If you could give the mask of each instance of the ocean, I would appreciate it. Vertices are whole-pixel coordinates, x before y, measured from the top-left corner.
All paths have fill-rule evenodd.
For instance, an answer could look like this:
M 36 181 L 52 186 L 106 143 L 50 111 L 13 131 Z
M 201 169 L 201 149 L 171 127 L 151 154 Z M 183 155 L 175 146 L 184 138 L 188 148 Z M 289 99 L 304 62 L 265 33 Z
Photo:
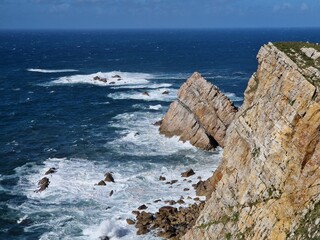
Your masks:
M 208 178 L 219 164 L 222 150 L 218 149 L 214 152 L 207 152 L 196 149 L 188 143 L 181 143 L 177 137 L 168 139 L 158 134 L 158 128 L 152 124 L 161 119 L 174 99 L 181 84 L 195 71 L 200 72 L 206 79 L 219 87 L 237 106 L 241 106 L 248 79 L 257 68 L 256 55 L 261 45 L 273 41 L 301 41 L 320 42 L 320 29 L 238 29 L 216 30 L 125 30 L 93 31 L 0 31 L 0 123 L 1 127 L 0 142 L 0 239 L 97 239 L 107 236 L 111 239 L 157 239 L 153 233 L 137 237 L 135 227 L 127 225 L 126 220 L 135 216 L 130 212 L 145 203 L 148 207 L 147 211 L 153 212 L 163 205 L 165 200 L 176 200 L 183 196 L 187 205 L 194 202 L 187 196 L 196 197 L 192 185 L 197 182 L 199 177 Z M 48 176 L 50 182 L 49 188 L 40 193 L 35 192 L 38 182 L 52 166 L 58 171 Z M 112 172 L 116 182 L 101 186 L 96 186 L 106 172 Z M 190 178 L 191 182 L 183 181 L 179 174 L 191 168 L 197 173 Z M 168 180 L 179 180 L 172 186 L 159 180 L 160 174 Z M 95 76 L 109 79 L 107 83 L 93 80 Z M 121 80 L 117 81 L 114 75 L 119 75 Z M 170 94 L 162 94 L 166 90 Z

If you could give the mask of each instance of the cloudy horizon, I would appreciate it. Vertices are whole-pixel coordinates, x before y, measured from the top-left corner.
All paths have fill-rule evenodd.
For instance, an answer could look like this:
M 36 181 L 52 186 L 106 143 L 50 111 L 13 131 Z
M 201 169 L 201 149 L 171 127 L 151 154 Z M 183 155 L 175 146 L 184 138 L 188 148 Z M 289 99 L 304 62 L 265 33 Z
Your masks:
M 169 28 L 263 28 L 286 27 L 320 27 L 320 0 L 301 0 L 281 1 L 271 0 L 267 2 L 263 1 L 235 0 L 126 0 L 17 0 L 13 1 L 9 0 L 2 0 L 0 3 L 0 29 L 110 29 Z

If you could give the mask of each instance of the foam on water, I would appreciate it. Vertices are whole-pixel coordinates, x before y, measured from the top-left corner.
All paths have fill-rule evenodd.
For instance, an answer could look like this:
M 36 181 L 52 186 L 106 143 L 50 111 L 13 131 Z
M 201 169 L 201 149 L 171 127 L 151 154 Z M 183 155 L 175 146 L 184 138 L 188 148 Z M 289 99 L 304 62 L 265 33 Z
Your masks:
M 169 139 L 159 134 L 158 127 L 153 125 L 157 121 L 161 120 L 164 115 L 160 112 L 135 112 L 133 113 L 125 113 L 117 115 L 110 124 L 112 127 L 116 128 L 116 132 L 119 134 L 119 138 L 113 141 L 108 143 L 108 145 L 112 144 L 112 148 L 117 148 L 120 153 L 125 154 L 141 156 L 150 156 L 169 155 L 174 153 L 180 150 L 189 150 L 195 148 L 188 142 L 184 143 L 180 142 L 178 137 L 169 138 Z
M 27 232 L 39 229 L 48 229 L 39 239 L 92 239 L 96 240 L 103 236 L 107 236 L 111 239 L 158 239 L 151 234 L 139 237 L 135 235 L 136 229 L 126 224 L 126 218 L 133 218 L 132 211 L 142 204 L 146 204 L 149 211 L 154 212 L 163 205 L 165 200 L 178 200 L 182 195 L 186 203 L 182 206 L 193 203 L 193 200 L 186 198 L 190 195 L 193 199 L 196 195 L 191 185 L 197 182 L 198 175 L 204 179 L 210 176 L 218 163 L 219 154 L 208 154 L 194 149 L 187 152 L 179 162 L 155 162 L 151 163 L 130 161 L 124 162 L 111 162 L 113 161 L 96 162 L 84 159 L 73 159 L 59 158 L 47 159 L 42 166 L 28 164 L 16 169 L 19 180 L 16 191 L 24 193 L 29 199 L 20 206 L 9 205 L 10 208 L 20 211 L 21 215 L 17 222 L 30 221 L 30 225 L 23 229 Z M 37 182 L 43 177 L 46 170 L 51 167 L 57 167 L 57 172 L 47 176 L 50 181 L 49 187 L 41 193 L 35 193 Z M 112 171 L 115 179 L 115 183 L 107 183 L 107 186 L 95 186 L 107 171 Z M 193 182 L 184 181 L 180 174 L 191 167 L 197 173 L 187 179 Z M 158 180 L 160 175 L 166 176 L 167 181 L 178 180 L 176 184 L 170 185 Z M 113 196 L 109 196 L 110 190 L 114 191 Z M 187 193 L 184 188 L 190 188 Z M 154 203 L 159 198 L 160 202 Z
M 75 84 L 91 84 L 101 86 L 112 86 L 129 85 L 144 84 L 148 84 L 149 82 L 148 80 L 153 78 L 153 75 L 145 73 L 135 73 L 115 71 L 110 72 L 98 72 L 93 74 L 83 75 L 75 75 L 62 77 L 53 81 L 52 81 L 44 85 L 63 85 L 68 84 L 66 85 Z M 100 81 L 98 80 L 94 80 L 95 77 L 99 77 L 101 79 L 106 79 L 107 82 Z M 117 78 L 116 75 L 118 75 L 122 78 Z
M 79 70 L 71 69 L 62 69 L 58 70 L 42 69 L 37 69 L 31 68 L 26 70 L 30 72 L 45 73 L 57 73 L 72 72 L 76 72 Z
M 176 89 L 162 88 L 158 88 L 160 89 L 156 89 L 145 91 L 144 90 L 138 91 L 132 91 L 134 90 L 129 91 L 113 93 L 108 94 L 108 97 L 118 100 L 121 99 L 133 99 L 137 100 L 154 101 L 165 101 L 169 102 L 173 101 L 176 97 L 177 90 Z M 170 92 L 167 94 L 162 94 L 166 91 Z M 148 94 L 145 93 L 147 92 Z
M 172 86 L 172 84 L 166 83 L 157 84 L 153 84 L 149 83 L 150 84 L 138 85 L 129 85 L 112 87 L 112 89 L 121 89 L 125 88 L 134 89 L 153 89 L 164 88 L 168 88 Z
M 147 211 L 155 212 L 160 207 L 165 205 L 164 200 L 178 200 L 183 195 L 185 203 L 182 207 L 195 202 L 187 196 L 194 198 L 196 195 L 192 185 L 197 182 L 200 175 L 204 180 L 212 175 L 212 171 L 216 168 L 220 157 L 221 151 L 216 152 L 216 154 L 199 151 L 188 143 L 179 142 L 178 138 L 167 139 L 158 133 L 158 127 L 151 125 L 162 116 L 162 112 L 137 112 L 120 114 L 113 118 L 108 124 L 115 128 L 115 133 L 119 136 L 113 141 L 106 143 L 106 147 L 110 147 L 115 152 L 111 156 L 119 155 L 126 156 L 127 161 L 106 158 L 102 161 L 96 161 L 88 159 L 51 158 L 44 161 L 42 165 L 38 165 L 30 163 L 16 169 L 15 177 L 19 178 L 17 186 L 12 190 L 12 194 L 23 194 L 28 198 L 22 205 L 16 205 L 12 203 L 9 207 L 19 212 L 17 223 L 30 222 L 23 230 L 29 232 L 34 232 L 40 229 L 45 229 L 45 233 L 39 238 L 43 240 L 52 239 L 89 239 L 96 240 L 103 236 L 107 236 L 111 239 L 159 239 L 151 234 L 136 237 L 136 229 L 126 223 L 126 218 L 134 218 L 131 212 L 144 203 L 148 206 Z M 45 176 L 49 178 L 50 184 L 46 190 L 40 193 L 33 192 L 37 189 L 37 182 Z M 106 172 L 112 172 L 116 183 L 109 183 L 105 186 L 95 186 L 99 181 L 103 179 Z M 192 182 L 184 181 L 180 174 L 191 168 L 197 173 L 187 179 Z M 167 181 L 178 180 L 176 184 L 171 185 L 159 180 L 160 175 L 165 176 Z M 57 168 L 57 172 L 49 175 L 44 174 L 51 167 Z M 140 158 L 151 160 L 136 160 Z M 191 191 L 184 191 L 185 187 Z M 109 195 L 113 189 L 113 196 Z M 159 198 L 160 202 L 154 203 Z M 182 206 L 176 203 L 176 207 Z
M 150 104 L 149 109 L 154 110 L 160 110 L 162 107 L 162 105 L 160 104 L 156 105 L 151 105 Z
M 232 101 L 235 102 L 239 102 L 243 101 L 243 98 L 241 97 L 236 96 L 236 95 L 237 94 L 233 93 L 225 92 L 227 93 L 223 93 Z

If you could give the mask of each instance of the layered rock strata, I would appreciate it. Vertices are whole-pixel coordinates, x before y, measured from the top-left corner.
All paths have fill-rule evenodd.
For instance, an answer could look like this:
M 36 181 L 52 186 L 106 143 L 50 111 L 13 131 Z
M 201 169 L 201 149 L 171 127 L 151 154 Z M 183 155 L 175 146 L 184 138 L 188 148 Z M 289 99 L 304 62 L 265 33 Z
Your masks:
M 213 177 L 215 179 L 213 192 L 192 229 L 182 239 L 250 239 L 254 240 L 267 239 L 320 239 L 320 233 L 318 225 L 320 221 L 319 211 L 320 189 L 320 100 L 318 94 L 318 80 L 314 75 L 312 80 L 305 75 L 306 70 L 291 57 L 270 43 L 261 48 L 258 54 L 258 70 L 250 79 L 246 90 L 244 103 L 229 127 L 223 143 L 224 151 L 220 166 Z M 294 53 L 289 45 L 282 45 L 290 52 Z M 209 111 L 205 114 L 216 114 Z
M 202 149 L 209 150 L 218 146 L 224 147 L 224 140 L 227 128 L 233 120 L 236 113 L 237 109 L 229 99 L 224 94 L 220 92 L 218 88 L 207 81 L 198 73 L 196 71 L 182 86 L 178 92 L 178 99 L 171 104 L 168 111 L 163 120 L 160 127 L 160 133 L 168 137 L 179 136 L 182 141 L 190 141 L 191 144 Z

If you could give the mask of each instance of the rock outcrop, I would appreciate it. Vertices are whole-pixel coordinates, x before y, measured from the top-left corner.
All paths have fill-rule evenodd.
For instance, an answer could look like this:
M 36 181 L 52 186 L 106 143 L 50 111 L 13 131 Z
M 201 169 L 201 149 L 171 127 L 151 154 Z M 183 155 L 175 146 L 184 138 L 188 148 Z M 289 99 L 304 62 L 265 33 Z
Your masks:
M 290 55 L 290 51 L 295 57 L 297 52 L 288 45 L 282 45 L 288 52 L 281 51 L 279 46 L 269 43 L 261 48 L 258 54 L 258 71 L 250 78 L 245 94 L 245 99 L 243 105 L 232 122 L 227 131 L 226 137 L 222 143 L 224 150 L 220 166 L 213 176 L 213 182 L 214 186 L 212 194 L 192 229 L 182 239 L 248 239 L 252 240 L 269 239 L 319 239 L 320 206 L 320 100 L 318 93 L 320 79 L 306 75 L 306 69 L 311 66 L 317 70 L 317 64 L 314 59 L 304 59 L 304 68 Z M 179 100 L 171 106 L 171 113 L 175 113 L 174 109 L 178 107 L 181 111 L 190 112 L 182 106 L 187 105 L 192 112 L 197 111 L 192 106 L 197 107 L 201 103 L 199 91 L 193 90 L 196 100 L 194 106 L 184 99 L 186 91 L 180 90 L 179 95 Z M 199 112 L 216 116 L 216 111 L 200 108 Z M 186 117 L 200 119 L 189 115 L 185 113 Z M 193 81 L 189 80 L 184 89 Z M 198 128 L 205 126 L 202 122 Z M 199 78 L 196 74 L 193 78 Z
M 202 149 L 209 150 L 218 146 L 224 147 L 224 140 L 227 128 L 233 120 L 236 113 L 237 109 L 232 103 L 224 94 L 220 92 L 218 88 L 207 81 L 198 73 L 194 73 L 181 87 L 178 92 L 178 99 L 172 103 L 160 126 L 160 133 L 168 137 L 179 136 L 182 141 L 190 141 L 191 144 Z

